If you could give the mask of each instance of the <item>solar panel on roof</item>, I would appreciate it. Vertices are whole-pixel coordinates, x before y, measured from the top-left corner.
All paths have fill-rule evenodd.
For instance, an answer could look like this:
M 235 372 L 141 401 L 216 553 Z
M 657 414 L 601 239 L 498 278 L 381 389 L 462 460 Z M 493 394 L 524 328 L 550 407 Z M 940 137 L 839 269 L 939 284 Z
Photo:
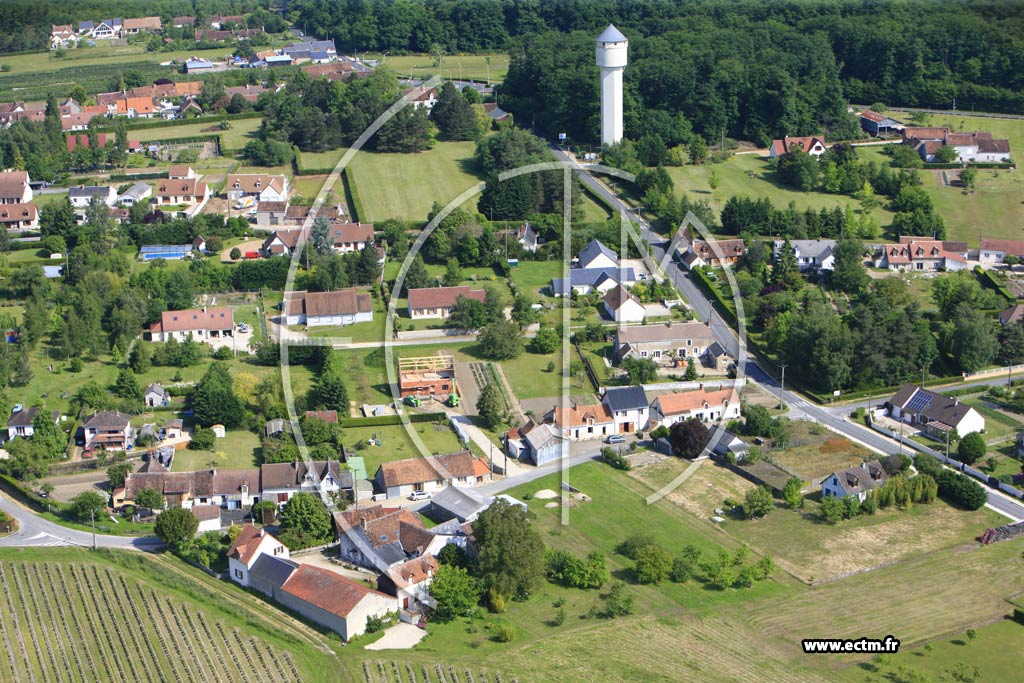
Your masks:
M 920 412 L 927 408 L 930 403 L 932 398 L 931 395 L 923 391 L 917 391 L 912 397 L 907 406 L 908 411 Z

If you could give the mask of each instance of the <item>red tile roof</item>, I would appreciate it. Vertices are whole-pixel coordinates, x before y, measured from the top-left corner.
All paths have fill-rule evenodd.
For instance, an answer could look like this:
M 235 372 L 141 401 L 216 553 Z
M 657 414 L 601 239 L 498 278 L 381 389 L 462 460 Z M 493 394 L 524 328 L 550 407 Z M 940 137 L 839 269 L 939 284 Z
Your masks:
M 160 330 L 167 332 L 200 330 L 219 331 L 233 328 L 233 310 L 223 306 L 222 308 L 198 309 L 175 311 L 166 311 L 161 314 Z
M 685 413 L 703 407 L 706 402 L 709 406 L 719 406 L 724 405 L 728 402 L 735 402 L 740 399 L 733 389 L 724 389 L 713 391 L 708 391 L 702 389 L 658 396 L 656 400 L 663 415 L 676 415 Z
M 291 575 L 282 587 L 285 592 L 335 615 L 346 618 L 366 596 L 373 595 L 394 599 L 390 596 L 371 589 L 331 571 L 302 563 Z
M 275 540 L 278 540 L 263 529 L 258 529 L 250 525 L 246 525 L 230 548 L 227 554 L 227 558 L 235 558 L 244 564 L 248 565 L 252 559 L 258 547 L 265 536 L 269 536 Z
M 461 296 L 480 301 L 485 301 L 486 293 L 482 290 L 471 290 L 469 286 L 457 286 L 455 287 L 443 287 L 410 289 L 408 293 L 409 308 L 417 310 L 435 308 L 449 308 L 455 305 L 457 298 Z
M 418 457 L 388 462 L 380 464 L 380 473 L 386 487 L 393 487 L 446 479 L 472 477 L 474 473 L 473 456 L 467 451 L 428 457 Z

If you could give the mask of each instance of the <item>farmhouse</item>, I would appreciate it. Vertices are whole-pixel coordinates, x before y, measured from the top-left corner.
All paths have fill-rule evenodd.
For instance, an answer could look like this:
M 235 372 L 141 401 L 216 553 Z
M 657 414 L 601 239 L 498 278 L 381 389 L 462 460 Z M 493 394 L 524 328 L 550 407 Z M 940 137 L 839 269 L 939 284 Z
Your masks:
M 696 390 L 657 396 L 651 406 L 651 424 L 669 427 L 678 422 L 693 418 L 698 419 L 702 422 L 717 422 L 724 420 L 740 418 L 740 401 L 735 389 L 729 388 L 709 391 L 703 388 Z
M 131 435 L 130 416 L 116 411 L 102 411 L 93 414 L 83 422 L 84 446 L 86 450 L 101 448 L 108 450 L 125 450 L 130 444 Z
M 438 355 L 425 357 L 399 358 L 399 387 L 401 397 L 412 396 L 427 398 L 438 396 L 446 397 L 457 392 L 453 357 L 448 355 Z
M 777 139 L 773 140 L 769 149 L 769 158 L 777 158 L 794 149 L 805 152 L 811 156 L 816 157 L 820 157 L 828 148 L 823 137 L 814 136 L 796 137 L 785 136 L 781 139 Z
M 834 266 L 834 251 L 838 241 L 827 239 L 819 239 L 815 240 L 790 240 L 789 245 L 796 260 L 800 272 L 817 272 L 823 270 L 832 270 Z M 780 260 L 786 241 L 776 240 L 773 245 L 773 256 L 776 262 Z
M 549 423 L 543 422 L 539 424 L 530 419 L 526 424 L 509 430 L 505 436 L 505 447 L 506 453 L 522 462 L 530 463 L 540 466 L 556 460 L 562 456 L 562 447 L 565 441 L 556 428 Z
M 134 18 L 126 18 L 123 23 L 123 32 L 130 35 L 137 34 L 141 32 L 154 33 L 159 33 L 162 28 L 160 17 L 155 16 Z
M 865 110 L 858 113 L 859 120 L 862 130 L 873 136 L 883 136 L 892 134 L 901 131 L 905 125 L 901 122 L 871 110 Z
M 356 252 L 374 244 L 374 224 L 348 223 L 333 223 L 331 227 L 331 237 L 334 251 L 340 253 Z
M 415 492 L 431 492 L 439 490 L 447 484 L 472 484 L 483 479 L 488 471 L 484 463 L 482 470 L 477 466 L 477 462 L 468 451 L 443 455 L 411 458 L 383 463 L 379 467 L 374 479 L 378 489 L 384 492 L 388 499 L 406 497 Z
M 982 263 L 1004 263 L 1008 255 L 1019 259 L 1024 259 L 1024 241 L 982 238 L 978 252 L 978 260 Z
M 262 201 L 257 203 L 256 208 L 256 222 L 259 224 L 278 225 L 284 222 L 288 207 L 287 201 Z
M 414 109 L 424 108 L 429 112 L 437 102 L 437 91 L 433 88 L 424 88 L 421 86 L 405 90 L 402 96 L 408 97 Z
M 288 201 L 288 180 L 286 176 L 282 175 L 254 174 L 228 174 L 226 189 L 228 200 L 234 202 L 247 197 L 253 197 L 256 202 L 275 202 Z
M 636 275 L 633 267 L 601 267 L 597 268 L 573 268 L 568 271 L 568 277 L 552 279 L 550 287 L 552 295 L 556 297 L 564 296 L 571 292 L 581 295 L 597 292 L 603 295 L 618 285 L 630 285 L 636 282 Z
M 468 286 L 456 286 L 452 287 L 440 287 L 412 289 L 408 290 L 408 308 L 411 319 L 447 319 L 460 296 L 469 299 L 474 299 L 481 302 L 485 301 L 486 293 L 482 290 L 473 290 Z
M 288 561 L 290 555 L 289 549 L 274 536 L 263 529 L 258 529 L 250 525 L 246 525 L 228 550 L 229 573 L 232 580 L 244 587 L 251 587 L 250 572 L 254 564 L 262 554 Z
M 697 239 L 692 241 L 683 256 L 684 262 L 688 269 L 698 266 L 708 265 L 712 267 L 722 267 L 728 264 L 735 264 L 745 253 L 746 249 L 744 239 L 731 239 L 707 241 L 702 239 Z
M 337 573 L 311 565 L 300 564 L 276 593 L 276 600 L 309 620 L 329 628 L 340 635 L 346 641 L 365 632 L 368 618 L 382 618 L 398 610 L 398 600 L 394 597 L 368 588 Z
M 936 240 L 924 240 L 909 238 L 899 244 L 885 244 L 873 255 L 874 267 L 888 269 L 894 271 L 912 271 L 963 270 L 967 268 L 967 260 L 963 254 L 952 250 L 959 248 L 958 244 Z
M 861 503 L 865 500 L 871 490 L 882 486 L 887 478 L 887 474 L 879 461 L 874 461 L 849 468 L 840 472 L 834 472 L 821 481 L 821 495 L 823 499 L 827 497 L 844 498 L 855 495 Z
M 629 387 L 615 387 L 606 389 L 602 402 L 613 416 L 616 432 L 621 434 L 633 432 L 643 428 L 647 424 L 650 403 L 643 388 L 636 386 Z
M 886 404 L 890 414 L 893 418 L 922 428 L 926 431 L 941 438 L 949 431 L 955 432 L 961 438 L 970 432 L 982 432 L 985 428 L 985 419 L 973 407 L 961 402 L 958 398 L 946 396 L 908 383 L 903 385 L 900 389 Z
M 151 341 L 167 342 L 173 337 L 182 342 L 191 337 L 199 341 L 232 336 L 234 327 L 233 310 L 225 307 L 194 309 L 175 311 L 166 311 L 161 314 L 161 321 L 150 325 Z
M 289 255 L 293 252 L 302 233 L 300 229 L 292 230 L 280 230 L 272 232 L 264 241 L 261 247 L 261 252 L 265 257 L 269 257 L 281 255 Z
M 603 300 L 603 311 L 611 319 L 617 322 L 642 322 L 646 316 L 646 311 L 640 300 L 621 285 L 617 286 L 606 293 Z
M 616 433 L 616 424 L 611 411 L 604 403 L 588 405 L 574 405 L 565 410 L 561 407 L 556 407 L 545 415 L 545 421 L 554 425 L 567 440 L 578 441 L 596 439 L 601 439 Z
M 425 555 L 405 562 L 390 568 L 378 577 L 378 588 L 381 592 L 396 596 L 402 609 L 409 611 L 421 611 L 423 607 L 430 609 L 436 608 L 436 600 L 429 594 L 429 587 L 434 574 L 438 568 L 438 563 L 434 555 Z
M 1010 148 L 1008 139 L 994 139 L 990 132 L 954 133 L 949 128 L 925 127 L 905 127 L 903 131 L 903 143 L 914 148 L 925 162 L 934 162 L 940 149 L 948 146 L 956 151 L 956 160 L 962 162 L 980 162 L 997 163 L 1007 161 L 1010 156 Z
M 77 209 L 84 209 L 89 207 L 93 200 L 95 200 L 107 206 L 112 206 L 115 202 L 117 197 L 116 188 L 109 186 L 78 186 L 69 188 L 68 193 L 68 198 L 72 206 Z
M 7 231 L 30 230 L 34 230 L 39 228 L 37 206 L 33 203 L 25 204 L 0 204 L 0 222 Z
M 304 324 L 308 327 L 327 326 L 341 326 L 372 321 L 373 317 L 371 294 L 353 289 L 344 289 L 327 292 L 290 292 L 284 303 L 284 316 L 287 325 L 299 325 Z
M 436 554 L 446 543 L 455 542 L 464 546 L 466 541 L 457 531 L 444 525 L 428 530 L 424 528 L 419 516 L 411 511 L 399 507 L 387 508 L 378 504 L 334 513 L 334 524 L 340 540 L 340 557 L 355 564 L 382 572 L 409 559 L 429 554 Z
M 619 362 L 629 358 L 647 358 L 665 366 L 675 366 L 680 360 L 704 357 L 714 340 L 709 324 L 698 322 L 686 322 L 682 323 L 669 321 L 664 324 L 638 326 L 634 325 L 617 327 L 615 331 L 614 355 Z

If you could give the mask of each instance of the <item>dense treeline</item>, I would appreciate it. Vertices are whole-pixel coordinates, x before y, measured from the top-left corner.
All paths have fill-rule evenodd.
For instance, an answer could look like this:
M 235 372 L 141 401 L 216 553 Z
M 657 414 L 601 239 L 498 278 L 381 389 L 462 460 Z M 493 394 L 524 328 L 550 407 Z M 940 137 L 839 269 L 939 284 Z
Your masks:
M 759 141 L 781 134 L 808 134 L 850 125 L 842 116 L 847 100 L 931 107 L 969 106 L 992 111 L 1020 111 L 1024 105 L 1024 15 L 1017 6 L 1000 3 L 879 3 L 713 2 L 676 4 L 645 0 L 627 3 L 606 0 L 548 3 L 508 0 L 450 0 L 423 4 L 414 0 L 352 0 L 328 3 L 320 0 L 291 1 L 288 16 L 311 33 L 336 39 L 340 49 L 447 53 L 510 49 L 513 59 L 502 104 L 528 122 L 532 117 L 549 132 L 567 132 L 579 141 L 591 141 L 596 129 L 598 79 L 593 54 L 593 38 L 609 21 L 617 24 L 631 40 L 630 66 L 626 72 L 626 131 L 645 126 L 642 110 L 683 113 L 694 131 L 713 141 L 724 134 Z
M 59 0 L 7 0 L 0 4 L 0 24 L 5 30 L 0 33 L 0 52 L 10 52 L 48 49 L 51 25 L 75 24 L 79 21 L 146 16 L 158 16 L 168 19 L 177 16 L 241 15 L 259 8 L 269 9 L 271 2 L 267 0 L 149 0 L 145 3 L 140 3 L 136 0 L 77 0 L 73 3 Z

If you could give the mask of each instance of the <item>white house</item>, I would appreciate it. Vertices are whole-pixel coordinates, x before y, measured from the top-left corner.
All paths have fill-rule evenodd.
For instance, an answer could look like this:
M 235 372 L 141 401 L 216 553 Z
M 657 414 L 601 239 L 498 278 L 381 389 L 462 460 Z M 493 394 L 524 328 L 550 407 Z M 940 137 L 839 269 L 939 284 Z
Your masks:
M 615 331 L 615 357 L 620 362 L 628 358 L 643 358 L 650 359 L 662 365 L 675 366 L 679 361 L 704 357 L 715 340 L 709 324 L 700 322 L 670 322 L 664 324 L 619 326 Z
M 338 253 L 358 252 L 368 246 L 374 246 L 374 224 L 348 223 L 332 223 L 330 231 L 330 235 L 334 251 Z
M 0 224 L 8 231 L 31 230 L 38 229 L 39 225 L 38 218 L 38 209 L 35 203 L 20 204 L 14 203 L 12 204 L 0 204 Z
M 630 285 L 636 282 L 636 275 L 633 267 L 600 267 L 598 268 L 571 268 L 565 278 L 553 278 L 550 285 L 552 296 L 559 297 L 574 292 L 578 295 L 584 295 L 596 292 L 603 295 L 618 285 Z
M 553 424 L 563 437 L 571 441 L 582 441 L 596 439 L 603 439 L 617 432 L 615 420 L 609 408 L 603 403 L 588 405 L 573 405 L 564 410 L 560 407 L 556 407 L 545 415 L 545 421 Z
M 39 409 L 35 407 L 29 407 L 12 413 L 7 422 L 7 427 L 8 441 L 17 437 L 30 438 L 34 433 L 34 427 L 33 423 Z
M 154 196 L 155 203 L 162 206 L 173 205 L 202 205 L 209 199 L 209 192 L 207 183 L 193 178 L 188 179 L 173 179 L 163 180 L 158 183 Z
M 289 187 L 287 177 L 283 175 L 255 174 L 228 174 L 226 186 L 227 197 L 229 201 L 234 202 L 249 197 L 253 197 L 255 202 L 287 202 Z
M 1024 241 L 982 238 L 978 252 L 978 260 L 982 263 L 1003 263 L 1008 255 L 1020 259 L 1024 259 Z
M 150 325 L 151 341 L 166 342 L 173 337 L 182 342 L 190 337 L 198 341 L 222 338 L 232 336 L 234 327 L 232 308 L 222 307 L 171 311 L 166 311 L 161 314 L 161 321 Z
M 779 157 L 794 149 L 802 150 L 813 157 L 820 157 L 828 148 L 823 138 L 816 136 L 795 137 L 785 136 L 783 138 L 773 140 L 769 149 L 769 157 L 774 159 Z
M 33 197 L 33 192 L 31 188 L 29 174 L 25 171 L 4 171 L 0 173 L 0 204 L 25 204 L 31 202 Z
M 378 578 L 378 588 L 383 592 L 395 595 L 402 610 L 419 611 L 424 607 L 433 610 L 436 606 L 436 600 L 430 595 L 429 587 L 438 568 L 438 562 L 432 554 L 411 559 L 403 563 L 390 568 Z
M 350 470 L 341 471 L 340 462 L 336 460 L 306 462 L 302 461 L 279 463 L 263 463 L 260 470 L 260 485 L 262 499 L 273 501 L 283 506 L 294 494 L 301 492 L 313 493 L 328 498 L 343 489 L 352 489 L 353 483 Z
M 221 507 L 211 504 L 202 504 L 200 505 L 194 505 L 189 509 L 198 522 L 196 535 L 200 535 L 209 531 L 219 531 L 221 528 Z
M 468 286 L 457 286 L 455 287 L 439 287 L 412 289 L 408 290 L 408 308 L 411 319 L 445 319 L 449 317 L 459 297 L 484 301 L 487 293 L 482 290 L 473 290 Z
M 229 571 L 230 578 L 243 587 L 250 587 L 250 570 L 260 555 L 265 554 L 283 559 L 289 559 L 290 553 L 288 548 L 275 537 L 263 529 L 258 529 L 250 525 L 246 525 L 228 551 Z
M 152 188 L 148 183 L 140 182 L 133 185 L 118 197 L 116 198 L 116 202 L 123 206 L 132 206 L 145 200 L 151 197 L 153 192 Z
M 94 414 L 85 420 L 83 424 L 84 440 L 84 449 L 103 448 L 110 450 L 125 450 L 130 444 L 131 433 L 130 416 L 116 411 L 102 411 Z
M 300 325 L 304 324 L 308 327 L 327 326 L 341 326 L 373 321 L 373 308 L 370 294 L 352 289 L 344 289 L 327 292 L 289 292 L 283 304 L 283 310 L 286 325 Z
M 708 391 L 702 387 L 701 389 L 657 396 L 651 406 L 651 422 L 661 426 L 669 427 L 678 422 L 694 418 L 706 423 L 740 418 L 740 401 L 735 389 L 730 388 Z
M 618 255 L 598 240 L 594 239 L 589 243 L 580 251 L 578 259 L 578 268 L 584 269 L 599 268 L 616 268 L 618 265 Z
M 155 383 L 147 386 L 144 392 L 144 404 L 148 407 L 155 407 L 167 405 L 170 397 L 165 388 L 160 383 Z
M 821 499 L 828 497 L 843 498 L 856 495 L 858 501 L 863 502 L 871 490 L 882 486 L 887 478 L 887 474 L 879 461 L 873 461 L 852 467 L 840 472 L 834 472 L 821 481 Z
M 646 311 L 640 300 L 622 286 L 619 285 L 607 292 L 603 300 L 603 307 L 607 316 L 616 322 L 642 322 L 646 316 Z
M 890 414 L 894 419 L 916 426 L 942 439 L 947 431 L 953 431 L 961 438 L 970 432 L 982 432 L 985 428 L 985 418 L 972 407 L 955 397 L 949 397 L 908 383 L 903 385 L 900 389 L 887 403 Z
M 455 453 L 426 457 L 418 457 L 382 463 L 375 476 L 375 483 L 378 489 L 386 494 L 387 499 L 404 498 L 415 492 L 435 492 L 449 485 L 472 485 L 489 473 L 486 464 L 476 460 L 468 451 Z
M 638 386 L 607 388 L 601 402 L 608 408 L 613 418 L 616 432 L 620 434 L 631 433 L 645 428 L 649 418 L 650 403 L 643 388 Z
M 834 252 L 837 240 L 819 239 L 817 240 L 790 240 L 789 244 L 800 271 L 807 271 L 816 272 L 822 270 L 832 270 L 834 266 Z M 776 262 L 780 260 L 786 241 L 776 240 L 773 245 L 773 255 Z

